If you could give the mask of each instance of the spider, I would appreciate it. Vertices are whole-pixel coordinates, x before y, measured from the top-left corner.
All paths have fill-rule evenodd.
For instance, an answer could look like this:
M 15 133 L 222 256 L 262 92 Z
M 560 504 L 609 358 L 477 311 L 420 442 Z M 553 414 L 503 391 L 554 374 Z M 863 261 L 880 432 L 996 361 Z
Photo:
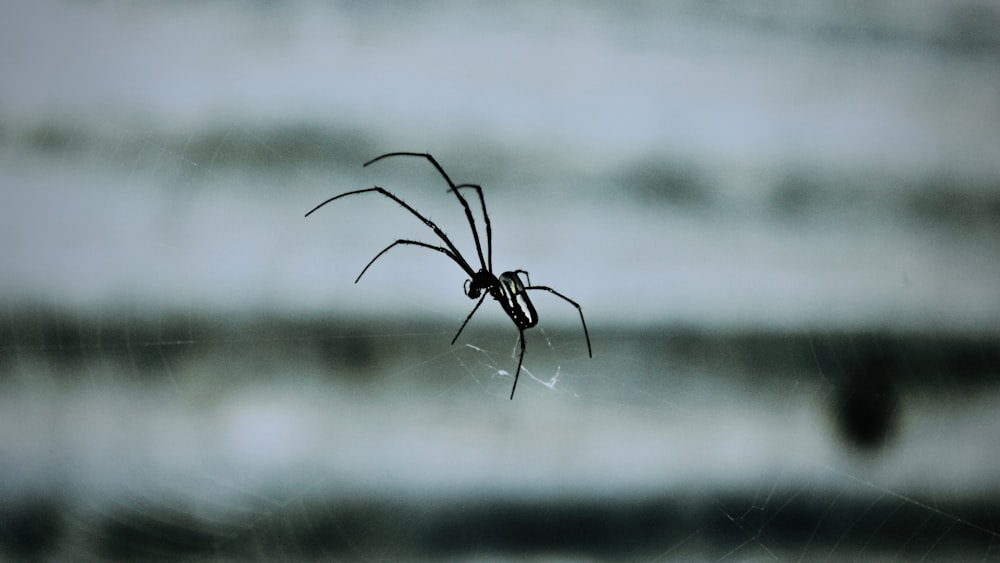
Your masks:
M 498 276 L 494 274 L 492 263 L 492 229 L 481 186 L 474 184 L 455 184 L 434 157 L 427 153 L 393 152 L 384 154 L 364 163 L 365 167 L 386 158 L 404 156 L 424 158 L 430 162 L 449 185 L 449 192 L 453 192 L 464 209 L 476 247 L 479 269 L 475 269 L 456 247 L 452 241 L 437 225 L 394 194 L 379 186 L 346 192 L 325 200 L 307 213 L 306 217 L 325 205 L 346 196 L 375 192 L 393 200 L 423 222 L 428 227 L 443 241 L 444 247 L 415 240 L 399 239 L 387 246 L 372 258 L 356 278 L 354 284 L 358 282 L 372 264 L 388 251 L 398 245 L 409 245 L 423 247 L 446 255 L 468 274 L 463 290 L 467 297 L 479 300 L 466 318 L 451 341 L 452 346 L 488 295 L 493 297 L 519 330 L 520 353 L 510 398 L 513 399 L 522 365 L 525 349 L 524 331 L 538 324 L 537 313 L 527 294 L 527 290 L 540 290 L 552 293 L 575 307 L 579 313 L 588 349 L 588 356 L 592 357 L 591 345 L 581 306 L 573 300 L 550 287 L 531 284 L 529 273 L 521 269 L 503 272 Z M 474 189 L 480 201 L 486 236 L 486 255 L 484 256 L 480 237 L 469 203 L 461 193 L 462 189 Z M 524 274 L 527 284 L 522 281 L 520 274 Z

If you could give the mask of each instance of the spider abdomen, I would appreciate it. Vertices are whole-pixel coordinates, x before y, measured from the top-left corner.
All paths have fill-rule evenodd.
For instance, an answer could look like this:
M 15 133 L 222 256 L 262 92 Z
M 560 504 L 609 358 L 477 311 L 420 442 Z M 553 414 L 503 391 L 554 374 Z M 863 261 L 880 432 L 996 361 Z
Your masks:
M 507 271 L 501 274 L 498 278 L 499 283 L 491 293 L 494 298 L 499 301 L 502 307 L 520 329 L 525 329 L 535 326 L 538 321 L 537 314 L 525 290 L 525 286 L 516 272 Z

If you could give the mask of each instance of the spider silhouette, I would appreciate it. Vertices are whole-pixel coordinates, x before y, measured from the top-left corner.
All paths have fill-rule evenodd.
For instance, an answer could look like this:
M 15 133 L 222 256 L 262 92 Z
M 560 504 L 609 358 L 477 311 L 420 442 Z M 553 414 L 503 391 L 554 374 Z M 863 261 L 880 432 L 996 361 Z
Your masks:
M 537 290 L 550 292 L 574 306 L 579 313 L 588 349 L 588 356 L 592 357 L 591 345 L 581 306 L 573 300 L 550 287 L 538 285 L 532 285 L 527 271 L 520 269 L 503 272 L 498 276 L 494 274 L 492 263 L 492 229 L 481 186 L 474 184 L 455 184 L 434 157 L 427 153 L 391 152 L 377 157 L 365 163 L 364 167 L 386 158 L 400 156 L 420 157 L 429 161 L 445 180 L 463 207 L 474 239 L 479 268 L 475 269 L 456 247 L 452 241 L 437 225 L 394 194 L 379 186 L 346 192 L 327 199 L 306 213 L 306 217 L 327 204 L 347 196 L 375 192 L 393 200 L 423 222 L 428 227 L 443 241 L 444 246 L 435 245 L 420 241 L 407 239 L 399 239 L 387 246 L 371 259 L 355 280 L 356 284 L 372 264 L 388 251 L 398 245 L 409 245 L 423 247 L 446 255 L 462 268 L 469 276 L 464 285 L 464 293 L 471 299 L 478 299 L 477 303 L 465 319 L 452 340 L 452 346 L 487 296 L 492 296 L 499 304 L 518 329 L 520 352 L 510 399 L 514 396 L 525 353 L 524 331 L 537 325 L 539 318 L 526 291 Z M 486 255 L 484 256 L 480 236 L 469 203 L 461 193 L 461 189 L 473 189 L 478 196 L 485 225 L 486 241 Z M 522 280 L 519 274 L 524 274 L 527 286 Z

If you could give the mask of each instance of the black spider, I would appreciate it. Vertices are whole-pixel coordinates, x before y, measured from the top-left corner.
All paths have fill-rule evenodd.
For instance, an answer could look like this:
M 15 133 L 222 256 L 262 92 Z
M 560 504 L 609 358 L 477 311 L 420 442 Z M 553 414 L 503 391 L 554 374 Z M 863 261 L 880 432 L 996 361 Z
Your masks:
M 395 152 L 381 155 L 365 163 L 364 167 L 385 158 L 397 156 L 412 156 L 426 158 L 437 170 L 449 185 L 449 191 L 454 193 L 463 207 L 473 235 L 480 266 L 477 272 L 468 262 L 449 238 L 437 225 L 394 194 L 378 186 L 344 193 L 330 198 L 316 206 L 305 215 L 307 217 L 321 207 L 342 197 L 370 192 L 377 192 L 393 200 L 418 218 L 444 242 L 445 246 L 437 246 L 419 241 L 404 239 L 397 240 L 378 253 L 363 269 L 355 281 L 356 284 L 372 264 L 384 254 L 397 245 L 411 245 L 423 247 L 445 254 L 461 267 L 469 276 L 464 285 L 464 291 L 470 299 L 479 299 L 475 306 L 463 322 L 450 344 L 454 343 L 488 294 L 498 301 L 503 309 L 519 330 L 520 355 L 510 398 L 513 399 L 521 368 L 525 349 L 524 331 L 536 325 L 538 321 L 537 314 L 527 294 L 526 290 L 542 290 L 550 292 L 576 307 L 580 316 L 588 348 L 588 355 L 592 357 L 591 346 L 587 329 L 580 305 L 568 297 L 549 287 L 532 285 L 527 271 L 521 269 L 504 272 L 498 276 L 493 273 L 492 262 L 492 233 L 481 186 L 473 184 L 455 185 L 441 166 L 429 153 Z M 460 192 L 462 188 L 474 189 L 479 197 L 486 230 L 487 253 L 484 257 L 477 227 L 469 204 Z M 529 284 L 524 285 L 520 276 L 523 272 Z

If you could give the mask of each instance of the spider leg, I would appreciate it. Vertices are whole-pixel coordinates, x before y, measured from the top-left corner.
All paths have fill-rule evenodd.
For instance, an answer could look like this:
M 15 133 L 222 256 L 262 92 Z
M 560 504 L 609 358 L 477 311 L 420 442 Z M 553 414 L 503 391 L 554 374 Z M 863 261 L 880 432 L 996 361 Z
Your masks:
M 457 339 L 467 324 L 474 314 L 478 309 L 483 302 L 486 297 L 490 293 L 484 293 L 480 298 L 475 306 L 472 310 L 468 315 L 451 341 L 452 346 L 457 340 Z
M 369 262 L 363 269 L 356 279 L 354 283 L 358 283 L 358 282 L 370 266 L 380 257 L 394 247 L 398 245 L 413 245 L 426 248 L 440 252 L 457 261 L 453 253 L 446 248 L 440 246 L 436 246 L 423 242 L 405 239 L 399 239 L 386 247 L 373 258 Z
M 487 258 L 488 271 L 493 272 L 492 257 L 492 236 L 491 223 L 487 212 L 484 198 L 481 186 L 476 184 L 462 184 L 455 187 L 455 189 L 468 188 L 474 189 L 477 193 L 481 204 L 481 208 L 484 220 L 486 232 Z
M 575 307 L 578 311 L 584 331 L 588 349 L 588 356 L 592 358 L 592 350 L 589 335 L 582 311 L 581 306 L 573 300 L 551 288 L 546 286 L 526 286 L 524 290 L 542 290 L 547 291 L 563 299 Z
M 518 381 L 522 365 L 524 353 L 525 353 L 525 345 L 524 330 L 519 328 L 519 333 L 520 353 L 517 367 L 515 375 L 514 382 L 509 400 L 513 400 L 514 395 Z
M 374 192 L 379 193 L 393 200 L 403 207 L 419 219 L 427 226 L 432 229 L 435 233 L 447 246 L 450 251 L 449 255 L 470 277 L 474 277 L 475 272 L 444 232 L 432 221 L 421 214 L 401 199 L 383 188 L 376 186 L 376 187 L 346 192 L 330 198 L 321 203 L 304 215 L 307 217 L 311 214 L 327 204 L 332 202 L 340 198 L 352 195 Z M 427 246 L 436 249 L 440 247 Z
M 476 224 L 467 200 L 459 192 L 457 187 L 442 167 L 430 153 L 400 152 L 393 152 L 381 155 L 363 164 L 363 166 L 367 166 L 385 158 L 400 156 L 408 156 L 424 158 L 430 162 L 449 185 L 450 191 L 454 192 L 463 207 L 473 235 L 478 257 L 483 269 L 487 269 Z M 488 271 L 492 271 L 491 267 Z

